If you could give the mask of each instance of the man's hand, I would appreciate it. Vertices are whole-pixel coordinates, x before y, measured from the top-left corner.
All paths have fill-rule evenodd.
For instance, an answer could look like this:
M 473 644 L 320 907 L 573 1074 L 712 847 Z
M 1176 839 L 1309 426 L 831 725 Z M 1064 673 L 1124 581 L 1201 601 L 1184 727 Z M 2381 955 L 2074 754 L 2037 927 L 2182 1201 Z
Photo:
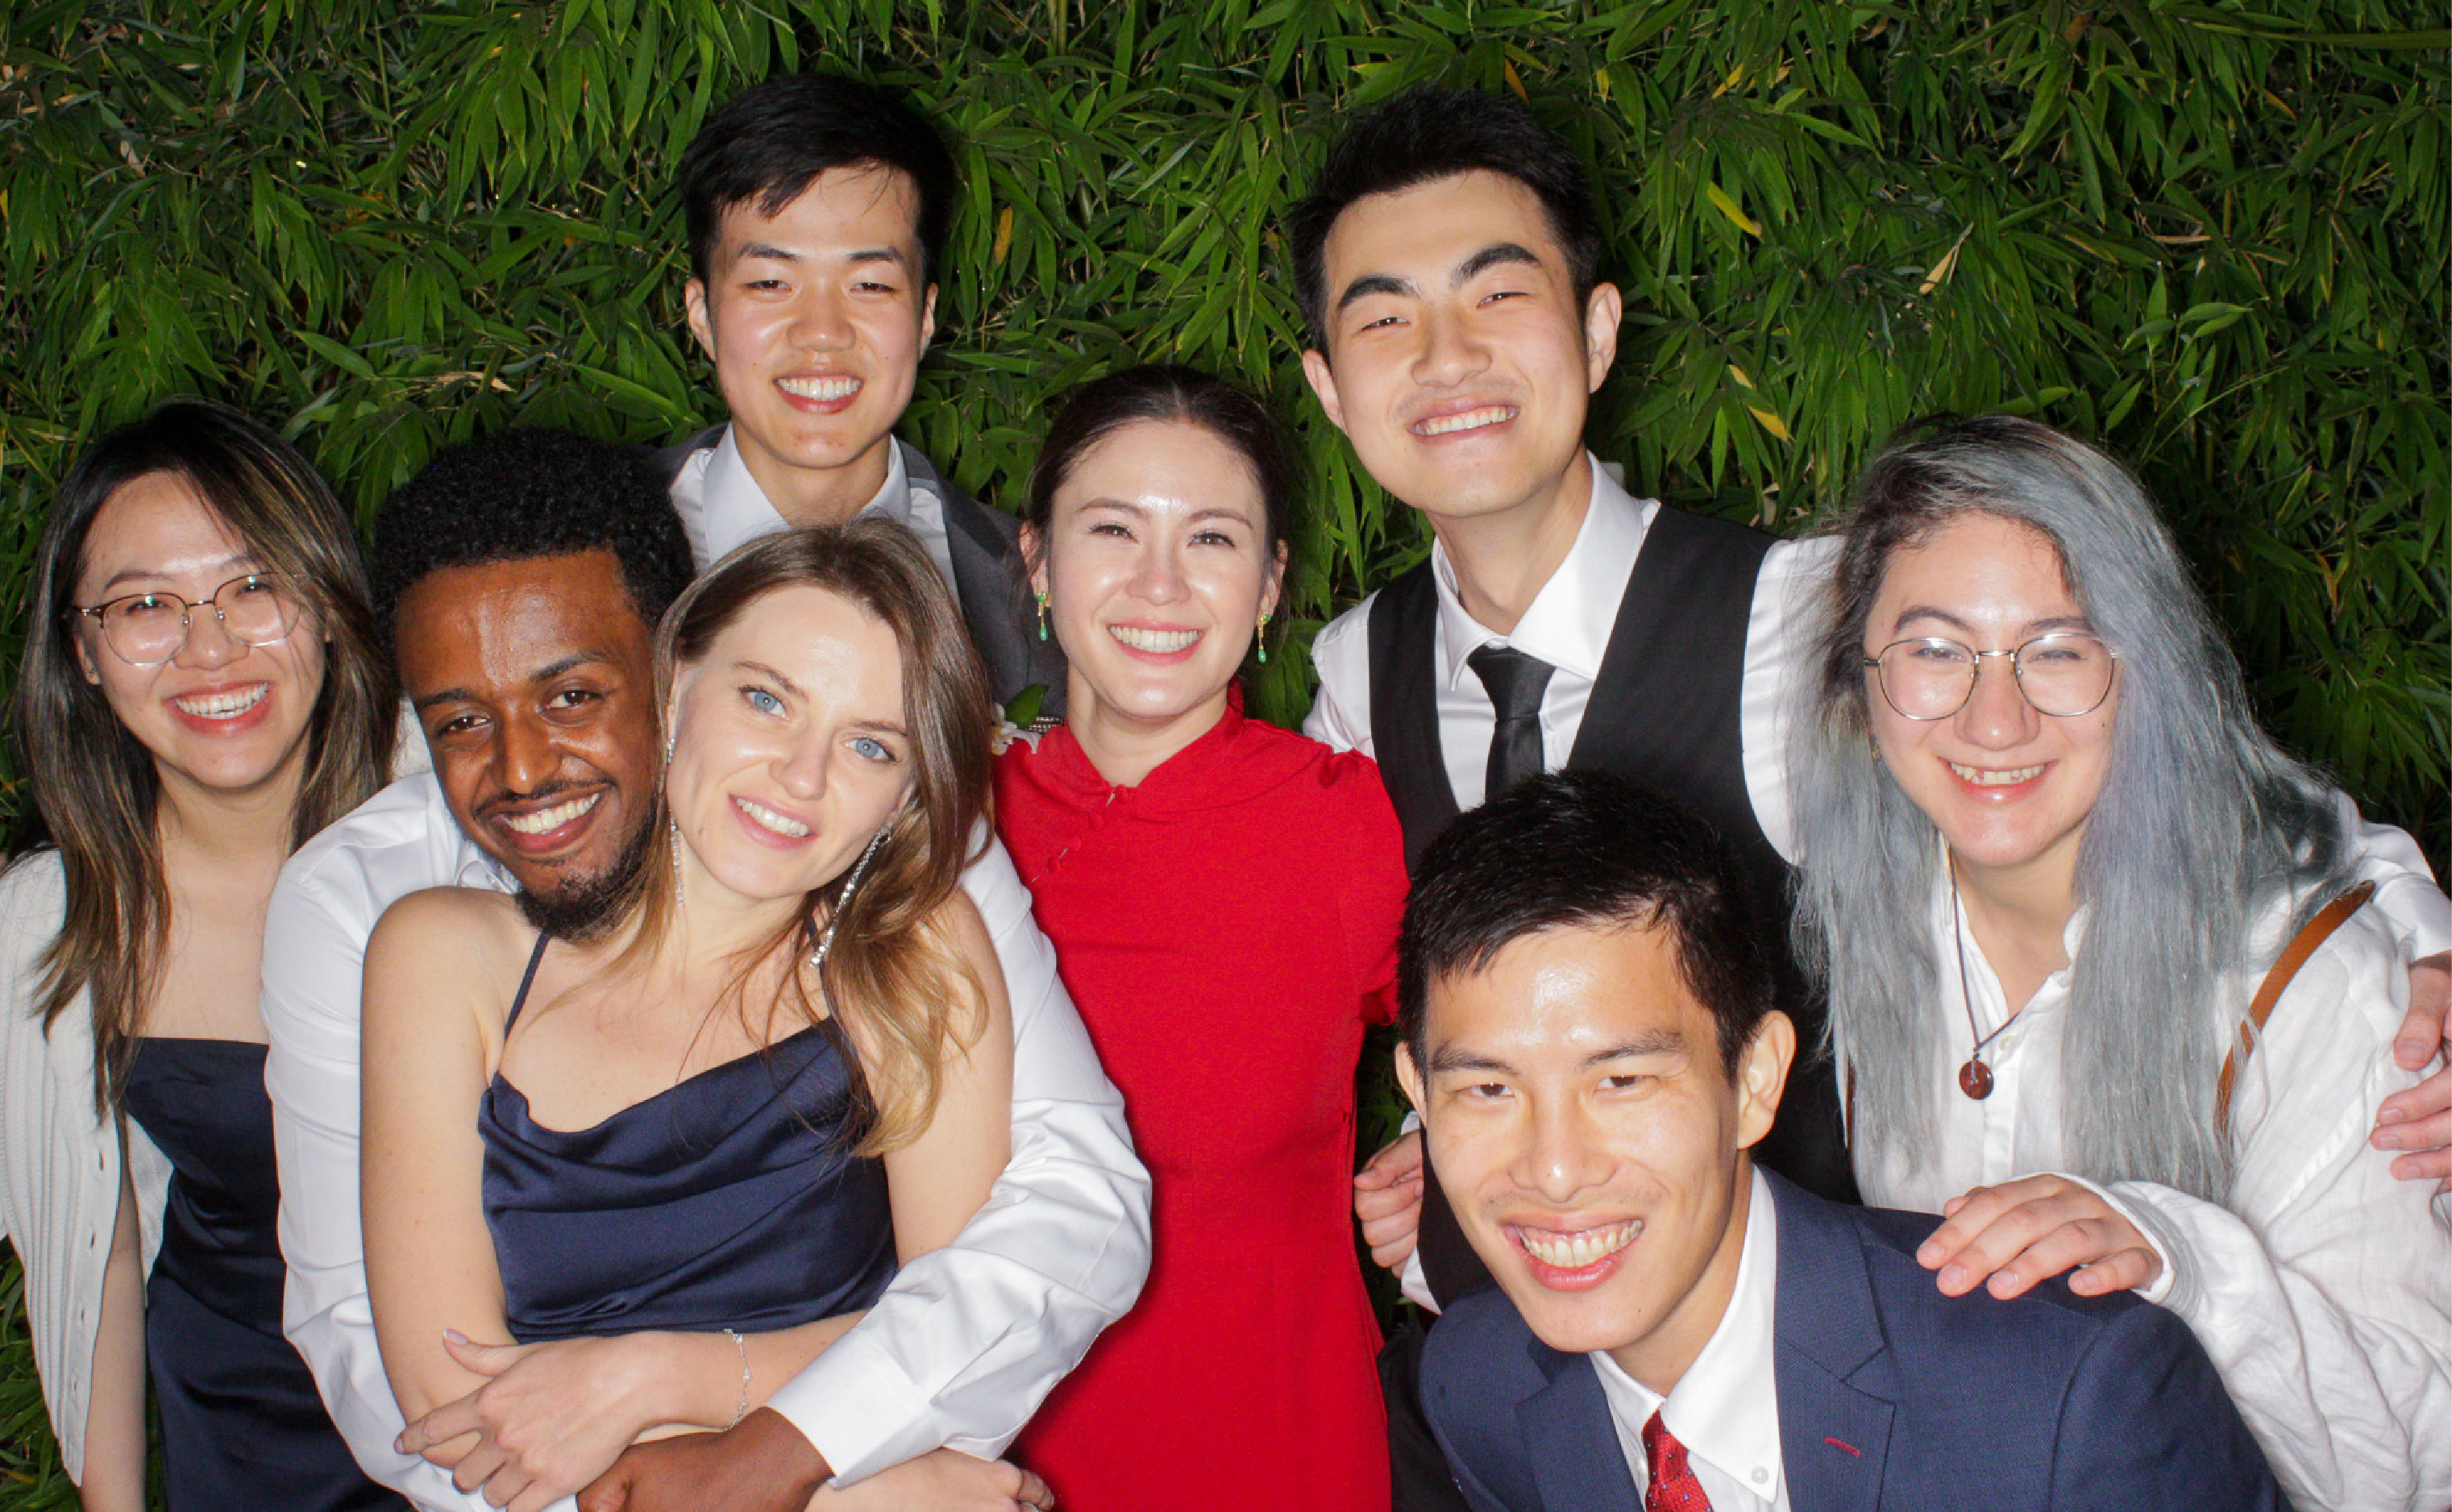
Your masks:
M 2402 1180 L 2436 1180 L 2439 1191 L 2452 1191 L 2452 951 L 2414 962 L 2410 973 L 2409 1010 L 2393 1044 L 2396 1062 L 2405 1070 L 2420 1070 L 2442 1050 L 2448 1064 L 2435 1075 L 2383 1101 L 2370 1143 L 2376 1149 L 2404 1151 L 2391 1162 L 2391 1175 Z
M 2078 1267 L 2068 1287 L 2081 1295 L 2098 1295 L 2147 1286 L 2161 1273 L 2161 1260 L 2146 1238 L 2101 1195 L 2082 1184 L 2055 1175 L 2038 1175 L 1971 1191 L 1944 1205 L 1947 1221 L 1917 1249 L 1916 1258 L 1926 1268 L 1939 1270 L 1938 1286 L 1945 1295 L 1962 1296 L 1987 1281 L 1989 1294 L 2004 1300 L 2019 1296 L 2038 1283 Z
M 1378 1151 L 1354 1178 L 1355 1213 L 1374 1263 L 1398 1273 L 1414 1251 L 1420 1220 L 1423 1188 L 1423 1142 L 1418 1129 L 1400 1135 Z
M 724 1432 L 683 1435 L 634 1445 L 577 1497 L 580 1512 L 801 1512 L 832 1473 L 824 1459 L 788 1420 L 762 1406 Z

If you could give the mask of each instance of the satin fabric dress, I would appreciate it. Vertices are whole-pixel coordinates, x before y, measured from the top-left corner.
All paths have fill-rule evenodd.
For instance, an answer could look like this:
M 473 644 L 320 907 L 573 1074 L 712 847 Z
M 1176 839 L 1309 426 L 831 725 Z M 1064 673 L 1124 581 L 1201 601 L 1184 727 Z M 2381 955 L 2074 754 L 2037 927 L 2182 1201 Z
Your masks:
M 162 1428 L 164 1491 L 169 1512 L 405 1512 L 407 1502 L 365 1476 L 329 1418 L 303 1359 L 283 1335 L 281 1322 L 286 1272 L 275 1231 L 280 1198 L 269 1101 L 264 1087 L 265 1045 L 234 1041 L 150 1037 L 139 1039 L 125 1092 L 124 1109 L 173 1165 L 159 1252 L 146 1290 L 147 1360 Z
M 882 1161 L 854 1154 L 860 1114 L 839 1034 L 822 1024 L 700 1072 L 583 1130 L 559 1130 L 535 1123 L 521 1090 L 498 1073 L 482 1101 L 478 1122 L 484 1151 L 482 1198 L 504 1291 L 507 1327 L 519 1343 L 655 1330 L 768 1332 L 866 1307 L 883 1291 L 898 1268 Z M 505 1025 L 506 1038 L 524 1004 L 543 949 L 542 939 Z
M 1196 1512 L 1297 1506 L 1313 1512 L 1385 1512 L 1390 1498 L 1384 1416 L 1374 1361 L 1381 1340 L 1362 1281 L 1352 1216 L 1355 1069 L 1365 1027 L 1392 1016 L 1395 936 L 1406 889 L 1400 833 L 1372 761 L 1243 717 L 1236 700 L 1219 723 L 1132 788 L 1107 784 L 1066 729 L 1007 749 L 997 766 L 998 821 L 1108 1074 L 1117 1084 L 1154 1186 L 1154 1267 L 1140 1300 L 1056 1390 L 1013 1450 L 1051 1483 L 1066 1512 Z

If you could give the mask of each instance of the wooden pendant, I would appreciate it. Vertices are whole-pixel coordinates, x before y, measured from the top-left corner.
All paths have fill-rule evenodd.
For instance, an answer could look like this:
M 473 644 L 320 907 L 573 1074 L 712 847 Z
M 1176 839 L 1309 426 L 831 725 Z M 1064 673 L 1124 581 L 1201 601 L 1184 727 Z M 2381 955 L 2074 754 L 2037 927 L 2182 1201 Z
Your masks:
M 1993 1089 L 1994 1081 L 1991 1071 L 1980 1059 L 1972 1058 L 1959 1069 L 1957 1080 L 1962 1090 L 1969 1099 L 1981 1101 L 1987 1097 Z

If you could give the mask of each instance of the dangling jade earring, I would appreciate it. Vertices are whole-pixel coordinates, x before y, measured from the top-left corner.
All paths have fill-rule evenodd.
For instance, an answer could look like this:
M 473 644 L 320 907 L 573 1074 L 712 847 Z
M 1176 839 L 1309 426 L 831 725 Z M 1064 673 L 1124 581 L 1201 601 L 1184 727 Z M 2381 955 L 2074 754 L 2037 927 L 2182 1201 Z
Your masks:
M 1256 632 L 1256 661 L 1263 666 L 1268 662 L 1268 654 L 1266 642 L 1266 628 L 1271 616 L 1269 611 L 1263 610 L 1258 617 Z
M 890 821 L 872 839 L 852 870 L 825 928 L 809 959 L 810 969 L 821 973 L 823 962 L 830 951 L 837 928 L 853 898 L 866 868 L 885 839 L 891 828 Z
M 1041 590 L 1036 594 L 1038 624 L 1038 638 L 1043 642 L 1050 638 L 1049 608 L 1049 595 Z

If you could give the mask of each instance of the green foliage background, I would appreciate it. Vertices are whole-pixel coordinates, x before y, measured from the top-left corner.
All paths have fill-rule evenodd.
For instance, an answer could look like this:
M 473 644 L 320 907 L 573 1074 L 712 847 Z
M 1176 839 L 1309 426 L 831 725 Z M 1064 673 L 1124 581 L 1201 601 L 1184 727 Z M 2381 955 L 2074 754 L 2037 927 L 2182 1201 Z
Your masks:
M 1831 501 L 1891 427 L 1932 411 L 2022 410 L 2104 440 L 2141 466 L 2202 572 L 2276 731 L 2444 857 L 2452 696 L 2447 690 L 2446 32 L 2441 7 L 2365 0 L 1941 4 L 1229 0 L 891 5 L 887 0 L 606 0 L 405 7 L 389 0 L 11 0 L 0 18 L 0 662 L 14 658 L 28 551 L 78 441 L 182 390 L 222 395 L 280 420 L 365 512 L 444 442 L 520 421 L 662 442 L 720 410 L 679 313 L 685 263 L 668 171 L 712 103 L 781 69 L 846 69 L 904 87 L 949 129 L 967 178 L 930 360 L 904 432 L 986 500 L 1018 499 L 1050 395 L 1116 363 L 1168 357 L 1240 376 L 1295 416 L 1316 467 L 1292 599 L 1291 644 L 1425 549 L 1426 533 L 1363 476 L 1303 391 L 1275 214 L 1315 159 L 1335 111 L 1429 78 L 1521 92 L 1594 164 L 1629 324 L 1590 436 L 1662 498 L 1792 532 Z M 19 1332 L 0 1348 L 0 1508 L 67 1505 Z M 1308 704 L 1309 667 L 1274 657 L 1255 703 L 1289 722 Z

